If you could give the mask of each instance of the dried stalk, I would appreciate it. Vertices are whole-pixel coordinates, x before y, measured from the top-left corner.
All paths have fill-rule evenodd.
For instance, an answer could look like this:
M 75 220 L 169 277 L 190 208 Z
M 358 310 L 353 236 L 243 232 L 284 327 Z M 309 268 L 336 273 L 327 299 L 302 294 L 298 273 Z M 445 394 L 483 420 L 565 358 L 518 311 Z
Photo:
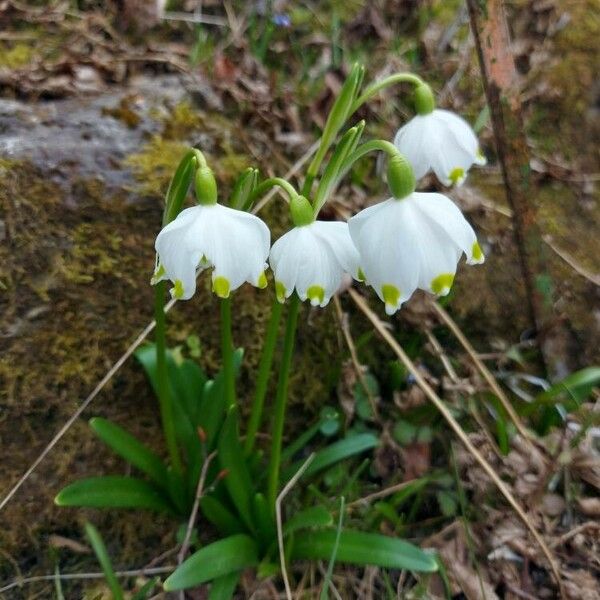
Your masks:
M 413 376 L 416 382 L 429 399 L 436 407 L 464 445 L 490 478 L 534 537 L 548 561 L 559 588 L 561 597 L 565 597 L 563 592 L 562 583 L 557 565 L 553 556 L 545 541 L 532 524 L 526 514 L 508 488 L 495 472 L 493 468 L 474 446 L 460 425 L 453 416 L 444 403 L 423 377 L 419 371 L 379 318 L 370 308 L 362 296 L 354 290 L 350 288 L 349 293 L 356 305 L 370 321 L 376 330 L 395 353 L 399 359 Z

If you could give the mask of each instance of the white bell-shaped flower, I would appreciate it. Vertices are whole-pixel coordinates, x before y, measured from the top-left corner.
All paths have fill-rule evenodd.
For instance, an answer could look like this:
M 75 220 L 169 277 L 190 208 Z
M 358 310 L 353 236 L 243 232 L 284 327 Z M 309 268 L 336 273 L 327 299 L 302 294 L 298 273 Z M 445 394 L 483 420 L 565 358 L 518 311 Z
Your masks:
M 292 294 L 295 289 L 300 299 L 304 301 L 308 298 L 313 306 L 325 306 L 340 286 L 345 272 L 358 279 L 359 267 L 359 255 L 350 238 L 347 222 L 314 221 L 308 224 L 294 227 L 275 242 L 270 253 L 269 261 L 275 276 L 277 298 L 281 303 Z
M 360 266 L 367 284 L 372 286 L 385 304 L 386 313 L 393 315 L 418 287 L 440 296 L 445 295 L 450 291 L 461 254 L 465 253 L 469 264 L 483 263 L 484 257 L 473 230 L 456 205 L 448 198 L 442 194 L 413 192 L 400 199 L 392 198 L 365 209 L 348 221 L 350 235 L 360 255 Z
M 486 164 L 486 159 L 480 149 L 477 137 L 468 123 L 461 117 L 447 110 L 435 109 L 426 114 L 418 114 L 402 127 L 398 131 L 394 139 L 394 144 L 402 154 L 406 155 L 413 168 L 416 179 L 422 178 L 429 170 L 433 170 L 440 182 L 447 186 L 454 184 L 461 185 L 465 179 L 468 171 L 473 164 L 482 165 Z
M 157 268 L 152 279 L 152 284 L 168 279 L 174 283 L 171 294 L 174 298 L 185 300 L 192 298 L 196 288 L 196 270 L 213 267 L 212 279 L 213 290 L 218 296 L 225 298 L 245 282 L 263 288 L 268 283 L 264 272 L 270 245 L 270 231 L 261 219 L 244 211 L 236 210 L 215 203 L 198 205 L 181 211 L 177 218 L 163 228 L 156 238 Z

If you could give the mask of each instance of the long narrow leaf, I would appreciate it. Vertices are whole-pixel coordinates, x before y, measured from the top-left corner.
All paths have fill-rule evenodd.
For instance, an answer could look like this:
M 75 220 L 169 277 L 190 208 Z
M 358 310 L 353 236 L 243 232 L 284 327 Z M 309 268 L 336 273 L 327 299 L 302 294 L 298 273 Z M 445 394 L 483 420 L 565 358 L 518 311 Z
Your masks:
M 200 507 L 206 519 L 216 527 L 222 535 L 231 535 L 243 532 L 245 528 L 242 522 L 232 513 L 217 500 L 213 496 L 207 495 L 200 500 Z
M 314 528 L 324 528 L 333 525 L 333 519 L 331 513 L 323 506 L 318 505 L 304 510 L 297 513 L 287 520 L 283 527 L 283 534 L 286 536 L 298 530 Z
M 103 572 L 108 586 L 111 591 L 112 596 L 114 600 L 123 600 L 124 596 L 123 591 L 117 579 L 109 556 L 105 545 L 99 532 L 90 522 L 85 523 L 85 532 L 95 553 Z
M 351 531 L 343 531 L 340 535 L 336 561 L 360 565 L 373 565 L 386 568 L 403 569 L 419 572 L 435 572 L 438 567 L 434 556 L 426 553 L 419 548 L 402 540 L 376 534 Z M 292 559 L 302 559 L 327 560 L 331 557 L 337 537 L 334 530 L 308 532 L 296 538 L 292 551 Z
M 375 435 L 368 433 L 363 433 L 339 441 L 317 452 L 315 457 L 305 472 L 305 477 L 314 474 L 340 461 L 376 447 L 379 443 L 378 439 Z M 289 480 L 301 465 L 298 463 L 285 471 L 284 479 Z
M 73 506 L 103 508 L 140 508 L 166 512 L 173 512 L 172 506 L 157 489 L 145 481 L 129 477 L 119 476 L 106 476 L 79 480 L 69 485 L 59 492 L 55 499 L 55 503 L 60 506 Z
M 231 600 L 233 596 L 241 575 L 241 572 L 233 572 L 216 579 L 213 582 L 209 593 L 208 600 Z
M 112 449 L 129 463 L 141 470 L 161 486 L 165 486 L 167 482 L 167 470 L 164 464 L 159 457 L 136 438 L 128 432 L 119 426 L 103 418 L 95 417 L 89 421 L 90 426 L 97 436 Z
M 165 591 L 173 591 L 191 588 L 203 583 L 216 579 L 258 564 L 258 554 L 255 542 L 246 535 L 236 535 L 215 542 L 201 549 L 188 558 L 163 584 Z

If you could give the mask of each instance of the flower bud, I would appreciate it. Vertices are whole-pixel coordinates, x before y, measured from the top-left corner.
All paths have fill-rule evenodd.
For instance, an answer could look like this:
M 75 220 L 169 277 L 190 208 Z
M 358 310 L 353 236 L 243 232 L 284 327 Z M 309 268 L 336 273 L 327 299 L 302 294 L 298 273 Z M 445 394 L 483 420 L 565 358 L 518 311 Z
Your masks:
M 415 88 L 414 95 L 414 99 L 416 112 L 420 115 L 426 115 L 431 113 L 435 108 L 435 99 L 431 87 L 424 83 Z
M 389 159 L 387 171 L 387 177 L 388 185 L 395 199 L 402 199 L 414 192 L 416 183 L 414 173 L 412 167 L 404 155 L 398 153 Z
M 212 170 L 207 166 L 201 166 L 196 170 L 195 177 L 195 189 L 197 201 L 201 205 L 214 205 L 217 201 L 217 184 Z
M 309 201 L 303 196 L 298 195 L 291 198 L 290 205 L 290 212 L 292 221 L 295 227 L 299 227 L 311 224 L 314 220 L 313 208 Z

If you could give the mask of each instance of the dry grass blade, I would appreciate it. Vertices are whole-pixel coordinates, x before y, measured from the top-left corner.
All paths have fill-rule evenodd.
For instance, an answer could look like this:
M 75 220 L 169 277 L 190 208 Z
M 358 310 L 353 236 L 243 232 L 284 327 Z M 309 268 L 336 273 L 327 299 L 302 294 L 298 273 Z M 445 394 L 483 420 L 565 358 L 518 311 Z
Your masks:
M 450 316 L 444 308 L 438 304 L 435 300 L 431 300 L 431 305 L 444 323 L 452 332 L 461 344 L 496 396 L 497 396 L 513 422 L 519 433 L 529 442 L 531 442 L 531 435 L 527 430 L 518 416 L 508 398 L 499 385 L 495 378 L 486 366 L 481 360 L 473 347 L 456 323 Z
M 276 511 L 277 535 L 281 569 L 286 592 L 286 598 L 289 600 L 293 599 L 289 580 L 287 575 L 283 535 L 283 528 L 281 510 L 281 506 L 282 502 L 285 497 L 301 477 L 315 457 L 313 452 L 303 464 L 282 490 L 276 499 L 275 507 Z
M 142 343 L 155 327 L 156 323 L 153 319 L 145 328 L 117 361 L 113 365 L 94 389 L 87 397 L 73 414 L 61 428 L 23 475 L 0 502 L 0 509 L 1 511 L 18 490 L 54 447 L 73 424 L 81 415 L 109 381 L 118 371 L 138 347 Z M 170 310 L 177 300 L 172 299 L 165 307 L 165 313 Z
M 102 572 L 91 572 L 87 573 L 76 573 L 54 574 L 35 576 L 24 578 L 20 578 L 5 586 L 0 589 L 0 594 L 22 586 L 27 584 L 43 582 L 50 582 L 54 581 L 58 578 L 62 581 L 75 580 L 103 579 L 106 575 Z M 115 576 L 126 578 L 142 576 L 169 574 L 175 570 L 176 566 L 165 566 L 155 568 L 120 571 L 115 572 Z
M 362 296 L 354 290 L 350 288 L 349 293 L 357 306 L 369 320 L 376 330 L 395 353 L 399 359 L 413 376 L 416 382 L 429 399 L 436 407 L 464 445 L 487 474 L 529 530 L 541 548 L 548 561 L 560 591 L 561 597 L 565 597 L 558 568 L 552 553 L 542 537 L 531 523 L 524 511 L 509 490 L 496 473 L 493 468 L 473 445 L 462 428 L 436 393 L 430 386 L 410 359 L 379 318 L 370 308 Z

